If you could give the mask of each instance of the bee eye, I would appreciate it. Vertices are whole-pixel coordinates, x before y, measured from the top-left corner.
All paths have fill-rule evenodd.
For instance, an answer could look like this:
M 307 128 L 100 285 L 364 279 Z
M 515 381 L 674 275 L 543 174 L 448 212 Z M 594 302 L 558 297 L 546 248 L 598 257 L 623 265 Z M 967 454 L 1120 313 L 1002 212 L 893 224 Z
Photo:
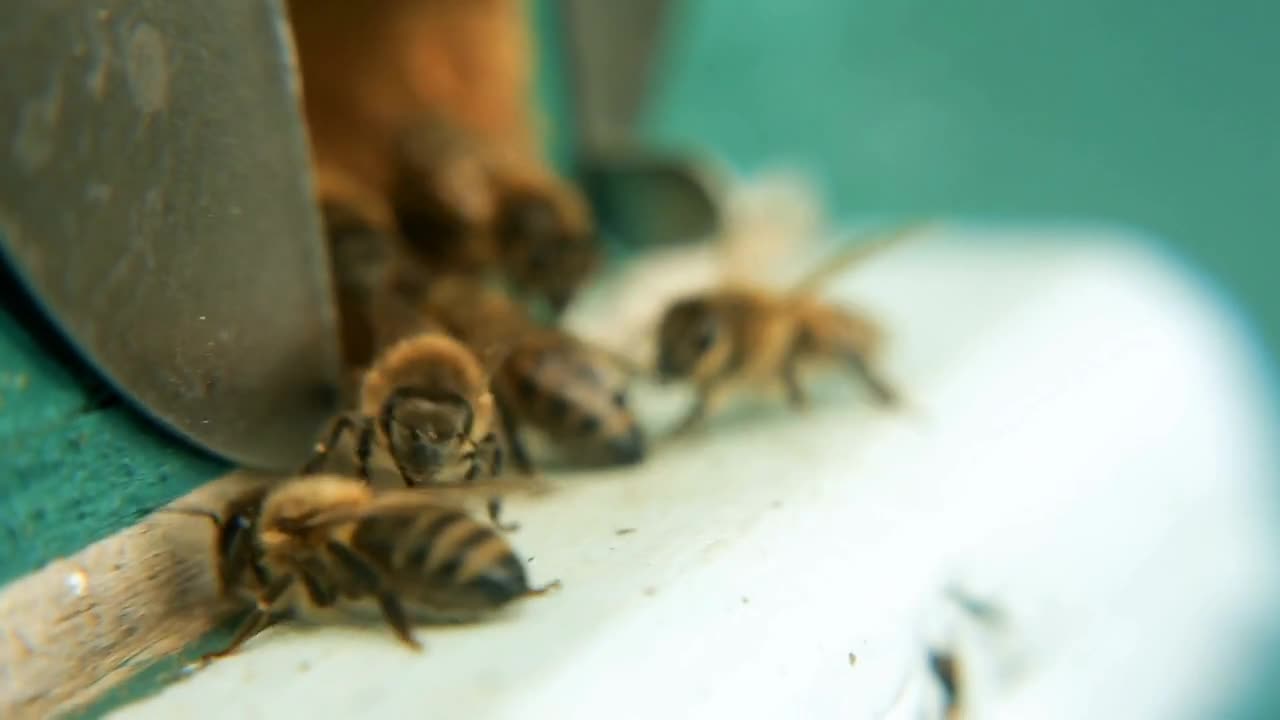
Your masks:
M 550 401 L 549 411 L 552 417 L 557 420 L 562 420 L 567 416 L 569 409 L 567 402 L 563 398 L 555 397 Z
M 581 433 L 588 435 L 593 435 L 599 432 L 601 425 L 599 420 L 592 416 L 586 416 L 579 422 L 579 429 Z
M 555 260 L 553 249 L 538 244 L 531 252 L 528 259 L 529 265 L 531 270 L 536 273 L 540 273 L 545 272 L 552 268 Z
M 698 354 L 702 354 L 708 351 L 712 346 L 716 339 L 716 331 L 714 327 L 708 327 L 698 334 L 694 342 L 694 349 Z

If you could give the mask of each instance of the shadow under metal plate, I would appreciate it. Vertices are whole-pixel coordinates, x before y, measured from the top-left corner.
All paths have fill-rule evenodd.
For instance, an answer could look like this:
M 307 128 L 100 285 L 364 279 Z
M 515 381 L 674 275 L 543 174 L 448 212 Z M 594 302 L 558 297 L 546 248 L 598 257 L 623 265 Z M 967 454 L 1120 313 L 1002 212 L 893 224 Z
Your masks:
M 0 137 L 7 139 L 0 178 L 0 245 L 18 277 L 73 344 L 137 406 L 219 456 L 250 466 L 284 470 L 300 464 L 332 406 L 339 362 L 328 268 L 310 177 L 292 42 L 282 3 L 263 0 L 223 3 L 10 0 L 0 31 Z

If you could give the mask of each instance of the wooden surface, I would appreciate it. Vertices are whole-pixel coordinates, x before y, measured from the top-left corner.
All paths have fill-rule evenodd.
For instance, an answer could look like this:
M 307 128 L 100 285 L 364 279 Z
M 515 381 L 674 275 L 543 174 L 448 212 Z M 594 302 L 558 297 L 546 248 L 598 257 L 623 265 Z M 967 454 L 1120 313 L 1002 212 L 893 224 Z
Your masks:
M 140 523 L 104 539 L 71 556 L 51 562 L 41 570 L 8 585 L 0 595 L 0 718 L 47 718 L 85 705 L 158 659 L 176 653 L 212 629 L 225 611 L 217 602 L 216 583 L 211 573 L 212 527 L 207 520 L 180 515 L 154 514 Z M 185 505 L 216 507 L 231 494 L 264 478 L 235 472 L 204 487 L 182 500 Z

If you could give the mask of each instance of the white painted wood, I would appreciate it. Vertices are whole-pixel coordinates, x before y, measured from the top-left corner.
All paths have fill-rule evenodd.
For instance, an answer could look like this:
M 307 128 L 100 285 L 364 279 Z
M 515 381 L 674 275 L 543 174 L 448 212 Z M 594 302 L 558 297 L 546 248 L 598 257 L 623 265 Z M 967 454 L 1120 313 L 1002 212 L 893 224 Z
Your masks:
M 820 380 L 817 407 L 798 416 L 764 401 L 715 421 L 708 433 L 657 448 L 649 462 L 631 470 L 565 476 L 555 495 L 511 500 L 509 514 L 524 526 L 512 539 L 528 558 L 535 581 L 563 580 L 561 593 L 528 602 L 490 625 L 418 629 L 427 652 L 411 654 L 384 627 L 275 627 L 229 658 L 114 716 L 119 718 L 434 717 L 502 718 L 785 717 L 921 717 L 938 698 L 924 664 L 925 644 L 953 642 L 972 671 L 974 712 L 989 717 L 1178 717 L 1218 694 L 1235 670 L 1246 635 L 1280 599 L 1280 571 L 1268 556 L 1278 539 L 1267 485 L 1277 466 L 1259 375 L 1234 319 L 1182 272 L 1118 231 L 1101 228 L 950 228 L 889 252 L 833 287 L 830 295 L 873 308 L 896 333 L 888 365 L 917 408 L 900 417 L 871 409 L 842 377 Z M 1004 608 L 1012 623 L 1003 632 L 954 618 L 940 591 L 955 582 Z M 574 321 L 599 336 L 627 339 L 626 324 L 603 303 Z M 683 408 L 673 390 L 653 390 L 642 397 L 646 415 L 661 425 Z

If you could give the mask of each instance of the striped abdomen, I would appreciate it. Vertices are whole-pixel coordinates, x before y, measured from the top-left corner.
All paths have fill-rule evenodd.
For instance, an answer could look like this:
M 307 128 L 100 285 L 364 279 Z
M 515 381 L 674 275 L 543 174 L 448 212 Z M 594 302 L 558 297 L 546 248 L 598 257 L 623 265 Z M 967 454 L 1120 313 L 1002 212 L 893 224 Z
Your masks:
M 410 607 L 441 615 L 465 616 L 497 608 L 527 593 L 529 588 L 524 568 L 507 542 L 490 527 L 477 522 L 458 510 L 433 505 L 390 509 L 374 513 L 357 522 L 350 539 L 351 547 L 380 573 L 384 588 Z
M 577 346 L 571 338 L 549 333 L 533 336 L 507 358 L 495 380 L 494 388 L 508 410 L 514 413 L 520 422 L 539 429 L 558 443 L 578 453 L 611 463 L 625 464 L 641 461 L 645 452 L 645 439 L 638 423 L 628 405 L 625 382 L 612 380 L 596 359 Z

